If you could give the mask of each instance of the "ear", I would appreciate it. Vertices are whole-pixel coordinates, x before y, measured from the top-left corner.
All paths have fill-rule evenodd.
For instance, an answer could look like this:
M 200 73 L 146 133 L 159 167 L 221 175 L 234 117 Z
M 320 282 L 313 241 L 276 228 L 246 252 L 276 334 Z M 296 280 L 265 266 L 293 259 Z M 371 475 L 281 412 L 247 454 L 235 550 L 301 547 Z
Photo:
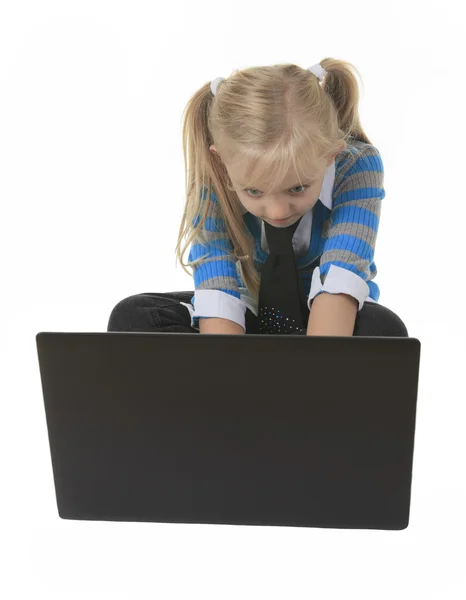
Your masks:
M 212 152 L 217 154 L 217 150 L 215 146 L 213 145 L 211 145 L 209 149 Z

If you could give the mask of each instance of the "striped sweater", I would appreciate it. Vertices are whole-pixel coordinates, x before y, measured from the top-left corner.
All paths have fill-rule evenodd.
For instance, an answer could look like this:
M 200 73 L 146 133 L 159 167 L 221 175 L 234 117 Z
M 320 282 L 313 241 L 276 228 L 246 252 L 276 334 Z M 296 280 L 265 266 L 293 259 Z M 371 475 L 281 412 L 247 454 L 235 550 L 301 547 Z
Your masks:
M 313 299 L 322 292 L 348 294 L 357 299 L 360 311 L 365 302 L 378 302 L 380 293 L 378 286 L 373 280 L 377 273 L 374 257 L 382 200 L 385 196 L 383 185 L 384 172 L 381 156 L 374 146 L 350 137 L 344 150 L 337 155 L 331 165 L 327 167 L 318 201 L 309 212 L 304 214 L 294 234 L 293 243 L 298 267 L 308 299 L 309 309 Z M 191 326 L 199 330 L 199 317 L 222 317 L 237 323 L 245 329 L 245 315 L 247 307 L 257 316 L 257 306 L 242 279 L 237 258 L 227 255 L 226 248 L 233 252 L 233 245 L 227 234 L 225 222 L 216 195 L 211 191 L 211 209 L 204 223 L 205 232 L 210 244 L 192 243 L 189 255 L 190 262 L 206 254 L 205 260 L 193 267 L 195 291 L 190 304 L 184 303 L 191 315 Z M 268 249 L 263 220 L 246 211 L 243 215 L 244 224 L 254 237 L 254 265 L 259 274 L 268 256 Z M 199 215 L 193 224 L 199 224 Z

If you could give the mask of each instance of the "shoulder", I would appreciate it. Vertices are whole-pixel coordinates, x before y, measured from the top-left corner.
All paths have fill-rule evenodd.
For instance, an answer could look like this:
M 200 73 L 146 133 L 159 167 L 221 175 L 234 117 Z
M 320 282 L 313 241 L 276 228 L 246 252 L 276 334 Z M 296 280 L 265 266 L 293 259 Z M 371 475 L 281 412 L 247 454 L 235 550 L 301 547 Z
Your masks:
M 350 138 L 345 149 L 335 157 L 335 179 L 333 191 L 334 199 L 344 192 L 361 188 L 378 188 L 383 192 L 384 167 L 381 155 L 379 151 L 374 145 L 352 138 Z
M 347 178 L 359 171 L 365 172 L 370 171 L 375 171 L 383 173 L 384 169 L 381 155 L 378 149 L 372 144 L 350 138 L 345 149 L 338 154 L 335 158 L 335 182 L 340 183 Z
M 226 224 L 224 214 L 217 196 L 213 187 L 210 185 L 210 195 L 209 192 L 209 186 L 201 186 L 200 193 L 200 199 L 194 225 L 197 225 L 201 220 L 204 214 L 206 219 L 204 227 L 209 231 L 216 232 L 226 232 Z

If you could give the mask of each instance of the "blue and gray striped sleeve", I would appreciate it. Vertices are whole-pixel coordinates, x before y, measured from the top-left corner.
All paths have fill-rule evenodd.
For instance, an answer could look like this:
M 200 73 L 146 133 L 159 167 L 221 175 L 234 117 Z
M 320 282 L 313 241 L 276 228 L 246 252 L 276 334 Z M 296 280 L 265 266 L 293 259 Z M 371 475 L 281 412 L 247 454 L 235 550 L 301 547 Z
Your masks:
M 206 239 L 205 241 L 196 240 L 191 246 L 188 260 L 192 261 L 202 257 L 202 262 L 192 266 L 195 290 L 193 301 L 194 307 L 193 326 L 198 327 L 199 318 L 209 318 L 216 317 L 228 319 L 237 323 L 245 329 L 245 318 L 246 306 L 241 299 L 239 288 L 240 284 L 236 267 L 237 259 L 232 253 L 234 249 L 231 241 L 228 235 L 225 221 L 220 209 L 217 197 L 211 192 L 209 210 L 203 225 L 203 233 Z M 198 216 L 192 224 L 196 226 L 202 218 Z
M 334 293 L 345 293 L 355 298 L 358 302 L 358 310 L 361 310 L 367 297 L 371 295 L 372 289 L 370 282 L 376 275 L 374 256 L 382 202 L 386 194 L 383 186 L 384 174 L 383 164 L 379 151 L 371 144 L 358 156 L 345 174 L 341 184 L 335 191 L 332 208 L 331 223 L 324 246 L 319 268 L 314 269 L 308 302 L 323 292 Z

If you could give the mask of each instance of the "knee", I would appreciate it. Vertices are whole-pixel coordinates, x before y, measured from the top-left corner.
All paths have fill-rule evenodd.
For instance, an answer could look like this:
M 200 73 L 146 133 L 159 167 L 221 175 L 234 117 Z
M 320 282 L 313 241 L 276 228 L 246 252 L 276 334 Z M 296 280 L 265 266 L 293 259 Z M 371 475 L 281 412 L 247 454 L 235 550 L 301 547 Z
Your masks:
M 407 328 L 405 324 L 398 315 L 394 314 L 394 321 L 392 327 L 393 332 L 394 330 L 393 336 L 402 337 L 409 337 L 409 334 Z
M 409 337 L 408 331 L 406 325 L 398 315 L 394 312 L 386 307 L 384 307 L 384 311 L 383 326 L 385 333 L 381 334 L 386 336 L 405 337 Z
M 382 305 L 373 303 L 366 303 L 361 312 L 358 314 L 353 335 L 370 336 L 397 337 L 409 337 L 408 331 L 406 326 L 400 317 L 394 312 L 388 308 Z
M 107 327 L 107 331 L 127 331 L 133 329 L 132 324 L 136 312 L 136 308 L 140 305 L 140 294 L 136 294 L 125 298 L 117 303 L 112 310 L 110 315 Z

